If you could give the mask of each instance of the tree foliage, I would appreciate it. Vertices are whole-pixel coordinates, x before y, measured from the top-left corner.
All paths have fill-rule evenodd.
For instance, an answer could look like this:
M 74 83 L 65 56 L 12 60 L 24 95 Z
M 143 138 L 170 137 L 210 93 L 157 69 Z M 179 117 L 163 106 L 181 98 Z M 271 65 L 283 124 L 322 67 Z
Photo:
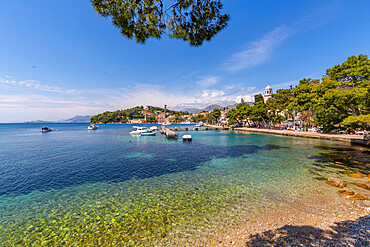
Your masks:
M 103 113 L 93 116 L 90 121 L 92 123 L 124 123 L 131 119 L 144 119 L 145 115 L 143 113 L 144 107 L 142 106 L 137 106 L 135 107 L 123 110 L 118 110 L 113 112 L 107 111 Z M 165 112 L 163 108 L 151 106 L 147 106 L 147 112 L 151 113 L 155 113 L 156 111 L 163 112 Z M 188 114 L 188 112 L 177 111 L 169 110 L 166 109 L 166 113 L 168 113 L 171 115 L 177 114 L 180 115 L 184 114 Z M 152 115 L 148 115 L 147 118 L 147 122 L 156 122 L 156 118 Z
M 370 124 L 370 114 L 366 114 L 368 115 L 352 116 L 351 116 L 347 118 L 343 121 L 343 124 L 348 128 L 346 129 L 352 130 L 352 131 L 357 129 L 358 128 L 364 128 L 366 124 Z
M 213 121 L 217 121 L 221 114 L 221 113 L 220 109 L 216 108 L 211 112 L 213 113 L 211 113 L 215 120 Z
M 155 117 L 156 116 L 149 115 L 151 116 L 147 116 L 147 120 L 145 120 L 149 123 L 156 123 L 157 121 Z
M 163 6 L 171 1 L 157 0 L 90 0 L 94 7 L 95 11 L 104 17 L 110 18 L 115 26 L 119 28 L 123 36 L 130 39 L 135 38 L 136 42 L 143 43 L 149 38 L 158 38 L 167 33 L 169 37 L 188 41 L 191 46 L 198 46 L 202 45 L 204 41 L 209 41 L 220 31 L 226 27 L 230 18 L 228 14 L 223 14 L 221 10 L 223 6 L 220 0 L 173 0 L 170 6 Z
M 350 56 L 344 63 L 335 66 L 326 70 L 326 74 L 320 79 L 313 79 L 309 78 L 300 80 L 298 85 L 289 89 L 278 89 L 265 104 L 261 94 L 255 95 L 255 102 L 253 107 L 240 104 L 233 110 L 228 113 L 229 121 L 230 124 L 240 123 L 243 119 L 247 119 L 254 124 L 265 124 L 269 119 L 273 122 L 280 122 L 284 119 L 299 115 L 301 120 L 306 124 L 316 123 L 317 125 L 322 126 L 324 131 L 328 131 L 334 128 L 337 124 L 344 123 L 348 129 L 352 129 L 365 126 L 366 121 L 369 121 L 370 107 L 370 61 L 366 55 Z
M 118 110 L 113 112 L 107 111 L 103 113 L 93 116 L 90 120 L 91 123 L 122 123 L 126 122 L 130 119 L 141 119 L 145 117 L 142 113 L 143 108 L 142 106 L 138 106 L 136 107 L 124 110 Z

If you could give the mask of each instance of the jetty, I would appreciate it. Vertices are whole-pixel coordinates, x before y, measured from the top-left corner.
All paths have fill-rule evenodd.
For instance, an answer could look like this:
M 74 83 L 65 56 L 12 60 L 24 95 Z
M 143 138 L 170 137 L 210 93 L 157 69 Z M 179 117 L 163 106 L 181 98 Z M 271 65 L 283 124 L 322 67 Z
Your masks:
M 178 133 L 174 131 L 169 128 L 166 128 L 162 127 L 161 129 L 161 133 L 166 135 L 167 138 L 177 138 L 178 134 Z

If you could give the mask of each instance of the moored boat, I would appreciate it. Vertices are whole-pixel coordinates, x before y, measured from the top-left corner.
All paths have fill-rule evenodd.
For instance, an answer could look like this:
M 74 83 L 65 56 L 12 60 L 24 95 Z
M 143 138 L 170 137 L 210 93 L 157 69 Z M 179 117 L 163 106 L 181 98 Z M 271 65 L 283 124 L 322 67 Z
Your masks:
M 145 127 L 140 127 L 134 126 L 133 128 L 137 129 L 135 130 L 130 132 L 131 135 L 141 135 L 143 133 L 153 132 L 151 130 Z
M 158 127 L 156 126 L 152 126 L 151 125 L 150 130 L 155 131 L 159 130 L 158 129 Z
M 45 133 L 48 132 L 52 131 L 54 129 L 50 128 L 49 128 L 45 126 L 41 128 L 41 132 Z
M 93 124 L 91 124 L 88 128 L 88 130 L 95 130 L 99 127 L 97 125 Z
M 192 136 L 189 134 L 185 134 L 187 135 L 183 135 L 182 138 L 183 141 L 192 141 Z
M 156 134 L 157 133 L 153 131 L 151 132 L 143 132 L 139 135 L 144 136 L 155 136 Z

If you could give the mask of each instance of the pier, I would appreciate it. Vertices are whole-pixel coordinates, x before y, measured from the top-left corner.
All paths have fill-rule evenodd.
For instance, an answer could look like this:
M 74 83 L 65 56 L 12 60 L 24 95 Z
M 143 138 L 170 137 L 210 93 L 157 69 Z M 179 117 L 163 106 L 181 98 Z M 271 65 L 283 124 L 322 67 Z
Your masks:
M 161 129 L 161 133 L 165 134 L 167 138 L 177 138 L 178 134 L 178 133 L 168 128 L 166 128 L 162 127 Z

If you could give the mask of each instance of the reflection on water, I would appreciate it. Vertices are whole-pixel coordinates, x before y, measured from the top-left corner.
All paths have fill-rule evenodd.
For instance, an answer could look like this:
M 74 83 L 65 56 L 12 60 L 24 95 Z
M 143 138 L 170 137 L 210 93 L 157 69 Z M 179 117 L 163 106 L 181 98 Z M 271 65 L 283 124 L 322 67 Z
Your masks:
M 353 148 L 325 141 L 253 134 L 213 131 L 192 131 L 193 143 L 184 143 L 166 139 L 160 134 L 154 137 L 132 137 L 128 134 L 131 129 L 126 125 L 101 125 L 98 131 L 87 132 L 87 125 L 66 124 L 57 126 L 60 131 L 43 135 L 37 131 L 40 126 L 28 125 L 25 131 L 22 125 L 0 125 L 0 145 L 5 148 L 0 149 L 0 243 L 5 246 L 54 244 L 65 245 L 148 245 L 184 245 L 215 237 L 218 232 L 248 217 L 284 206 L 286 202 L 305 196 L 332 192 L 323 180 L 332 175 L 344 176 L 347 171 L 368 172 L 369 151 L 364 148 Z

